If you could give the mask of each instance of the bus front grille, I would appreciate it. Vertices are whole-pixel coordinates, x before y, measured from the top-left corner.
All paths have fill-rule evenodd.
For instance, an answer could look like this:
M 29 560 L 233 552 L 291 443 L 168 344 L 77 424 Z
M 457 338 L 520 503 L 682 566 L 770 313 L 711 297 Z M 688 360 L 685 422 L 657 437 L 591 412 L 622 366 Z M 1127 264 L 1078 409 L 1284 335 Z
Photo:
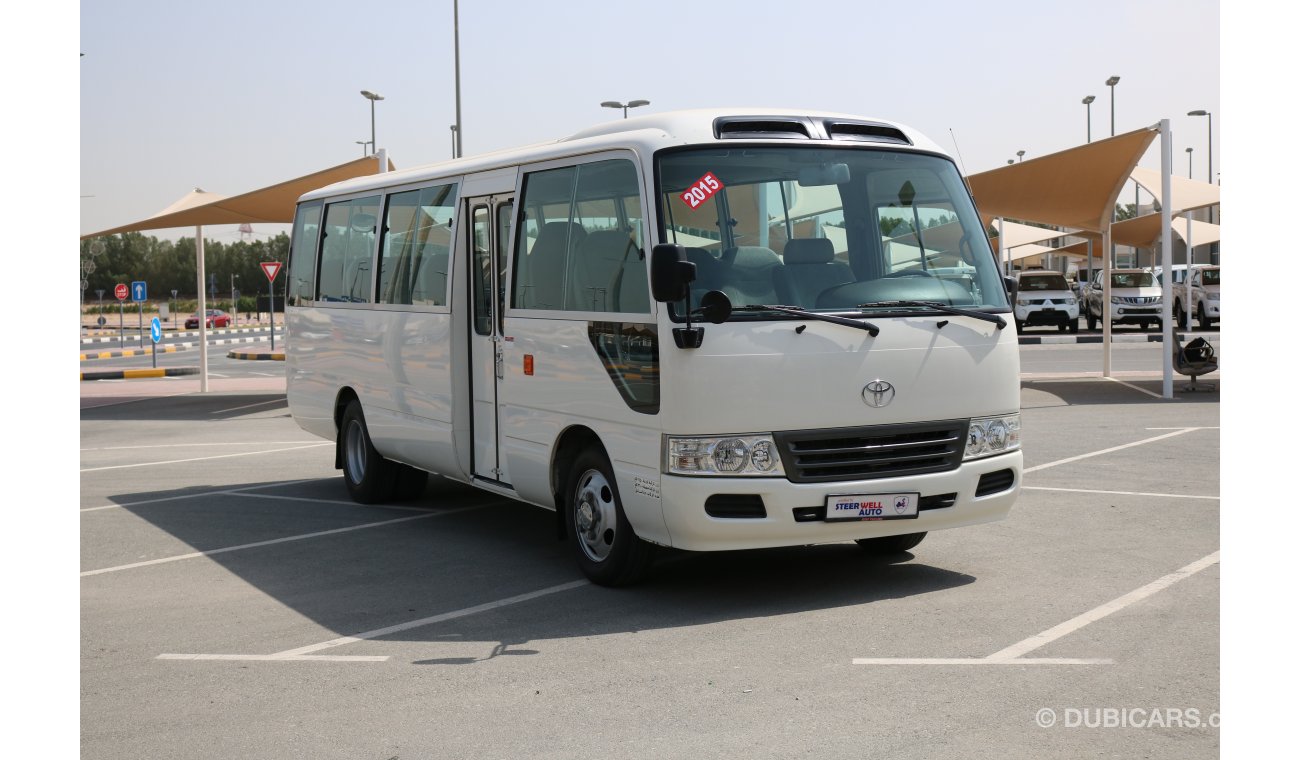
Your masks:
M 774 434 L 788 480 L 798 483 L 807 483 L 873 479 L 914 475 L 954 470 L 961 464 L 969 421 L 964 419 L 935 422 L 895 424 L 864 427 L 781 432 Z

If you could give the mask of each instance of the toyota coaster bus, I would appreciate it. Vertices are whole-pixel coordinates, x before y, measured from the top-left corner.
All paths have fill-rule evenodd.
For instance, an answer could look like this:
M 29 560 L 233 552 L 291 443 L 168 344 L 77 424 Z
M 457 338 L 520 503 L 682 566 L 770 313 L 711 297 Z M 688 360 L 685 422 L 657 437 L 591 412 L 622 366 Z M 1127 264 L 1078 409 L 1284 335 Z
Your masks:
M 711 551 L 855 541 L 874 553 L 910 551 L 929 531 L 987 522 L 1006 516 L 1020 489 L 1018 349 L 1012 309 L 982 223 L 956 165 L 940 148 L 907 126 L 842 114 L 765 109 L 684 111 L 613 121 L 549 143 L 349 180 L 301 196 L 294 223 L 288 272 L 286 359 L 288 406 L 301 428 L 336 443 L 335 460 L 353 500 L 370 503 L 414 497 L 432 473 L 554 511 L 582 571 L 597 584 L 625 585 L 646 573 L 655 546 Z

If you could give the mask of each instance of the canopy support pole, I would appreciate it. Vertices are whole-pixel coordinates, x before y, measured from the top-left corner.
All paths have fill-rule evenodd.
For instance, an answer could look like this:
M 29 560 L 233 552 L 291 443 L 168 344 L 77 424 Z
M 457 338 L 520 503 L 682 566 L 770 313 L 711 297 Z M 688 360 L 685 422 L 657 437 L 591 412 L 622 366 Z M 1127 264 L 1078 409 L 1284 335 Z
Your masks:
M 1185 283 L 1186 293 L 1184 302 L 1186 314 L 1187 330 L 1191 329 L 1192 317 L 1192 285 L 1191 280 L 1193 260 L 1192 220 L 1190 212 L 1186 216 L 1186 236 L 1185 240 L 1186 250 L 1186 264 Z
M 196 229 L 196 236 L 195 240 L 197 264 L 198 308 L 198 323 L 200 335 L 200 392 L 208 393 L 208 348 L 206 318 L 206 288 L 205 259 L 202 230 L 202 226 L 198 225 Z
M 1112 291 L 1111 282 L 1112 257 L 1105 255 L 1106 251 L 1113 251 L 1113 246 L 1111 234 L 1111 222 L 1107 220 L 1102 240 L 1103 254 L 1101 286 L 1101 306 L 1103 349 L 1103 377 L 1110 378 L 1112 374 L 1112 360 L 1111 349 L 1112 331 L 1111 327 L 1112 305 L 1110 300 Z
M 1175 327 L 1172 317 L 1173 274 L 1172 269 L 1172 168 L 1172 145 L 1170 120 L 1164 119 L 1159 122 L 1161 151 L 1161 177 L 1162 197 L 1167 202 L 1161 203 L 1161 267 L 1166 276 L 1162 278 L 1162 336 L 1164 344 L 1162 398 L 1173 399 L 1173 369 L 1172 348 L 1174 344 L 1173 336 Z
M 1010 256 L 1006 241 L 1004 230 L 1004 217 L 997 217 L 998 231 L 998 248 L 1002 259 L 1004 271 L 1004 276 L 1010 277 Z

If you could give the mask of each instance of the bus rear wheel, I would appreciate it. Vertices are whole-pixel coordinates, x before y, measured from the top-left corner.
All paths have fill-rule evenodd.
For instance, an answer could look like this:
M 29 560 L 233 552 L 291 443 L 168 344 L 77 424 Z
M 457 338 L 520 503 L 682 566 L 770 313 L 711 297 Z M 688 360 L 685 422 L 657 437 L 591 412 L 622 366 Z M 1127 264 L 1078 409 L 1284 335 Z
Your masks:
M 594 583 L 605 586 L 622 586 L 637 582 L 645 576 L 651 564 L 653 547 L 638 537 L 626 517 L 608 459 L 602 452 L 587 450 L 579 455 L 572 464 L 564 493 L 565 521 L 575 545 L 575 556 L 580 569 Z
M 926 532 L 915 533 L 873 538 L 859 539 L 855 541 L 859 546 L 873 554 L 887 555 L 898 554 L 909 551 L 919 545 L 926 536 Z
M 400 465 L 382 457 L 374 447 L 368 432 L 360 402 L 354 398 L 348 405 L 341 420 L 338 437 L 344 479 L 351 498 L 359 503 L 370 504 L 392 500 L 397 491 Z

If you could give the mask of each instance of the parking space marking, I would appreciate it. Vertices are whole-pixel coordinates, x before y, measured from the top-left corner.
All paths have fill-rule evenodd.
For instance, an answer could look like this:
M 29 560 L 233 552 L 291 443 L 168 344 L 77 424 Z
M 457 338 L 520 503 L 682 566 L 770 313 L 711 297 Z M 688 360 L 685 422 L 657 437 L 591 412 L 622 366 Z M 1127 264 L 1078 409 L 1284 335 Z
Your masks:
M 121 465 L 80 469 L 81 473 L 95 472 L 131 468 L 166 465 L 204 461 L 227 458 L 258 455 L 283 452 L 323 446 L 334 446 L 334 442 L 320 442 L 280 449 L 264 450 L 186 459 L 155 462 L 146 462 Z
M 303 479 L 299 480 L 267 484 L 259 484 L 232 489 L 224 489 L 183 494 L 120 504 L 112 504 L 93 507 L 80 508 L 81 513 L 113 509 L 121 509 L 133 507 L 207 496 L 240 494 L 244 492 L 265 488 L 296 485 L 318 479 Z
M 392 519 L 353 526 L 291 536 L 199 552 L 195 552 L 94 570 L 84 571 L 79 576 L 85 577 L 162 564 L 279 544 L 344 533 L 462 512 L 480 508 L 479 506 L 472 506 Z
M 1113 377 L 1104 377 L 1103 379 L 1114 382 L 1152 397 L 1157 398 L 1163 398 L 1161 394 L 1155 393 L 1129 383 L 1124 382 Z M 1182 400 L 1178 397 L 1175 397 L 1175 400 Z
M 989 656 L 989 660 L 1006 660 L 1019 657 L 1078 630 L 1087 625 L 1106 617 L 1171 586 L 1176 583 L 1218 563 L 1220 559 L 1220 551 L 1215 551 L 1205 557 L 1131 592 L 1004 649 Z
M 558 593 L 591 585 L 590 581 L 581 579 L 466 608 L 393 625 L 269 655 L 193 654 L 161 654 L 156 659 L 177 660 L 277 661 L 386 661 L 389 656 L 375 656 L 369 657 L 316 655 L 322 650 L 359 642 L 434 624 L 465 617 L 513 605 Z
M 180 442 L 169 444 L 143 445 L 137 446 L 123 446 L 84 448 L 78 450 L 82 452 L 105 451 L 136 450 L 166 448 L 170 449 L 188 447 L 247 446 L 248 441 L 233 441 L 229 442 Z M 306 443 L 302 440 L 288 440 L 284 441 L 260 441 L 260 445 L 282 445 Z
M 1108 448 L 1071 457 L 1023 469 L 1023 473 L 1026 474 L 1044 469 L 1126 449 L 1166 439 L 1199 430 L 1206 429 L 1201 427 L 1187 427 L 1177 429 L 1172 432 L 1122 445 Z
M 1133 492 L 1087 489 L 1022 486 L 1022 490 L 1030 490 L 1064 492 L 1115 495 L 1139 496 L 1169 498 L 1193 499 L 1220 500 L 1219 496 L 1209 496 L 1144 492 Z
M 983 658 L 856 658 L 851 661 L 856 665 L 1069 665 L 1114 664 L 1112 659 L 1030 658 L 1025 655 L 1159 592 L 1219 562 L 1220 552 L 1216 551 L 1207 556 L 1124 595 Z
M 225 409 L 209 412 L 210 415 L 222 414 L 245 409 L 272 404 L 286 403 L 286 397 L 281 397 L 268 401 L 261 402 Z
M 336 500 L 304 497 L 297 497 L 272 494 L 264 494 L 242 491 L 231 494 L 242 497 L 304 502 L 316 504 L 329 504 L 354 507 L 363 506 L 367 508 L 400 510 L 418 512 L 430 512 L 432 508 L 398 505 L 376 504 L 361 505 L 353 501 Z

